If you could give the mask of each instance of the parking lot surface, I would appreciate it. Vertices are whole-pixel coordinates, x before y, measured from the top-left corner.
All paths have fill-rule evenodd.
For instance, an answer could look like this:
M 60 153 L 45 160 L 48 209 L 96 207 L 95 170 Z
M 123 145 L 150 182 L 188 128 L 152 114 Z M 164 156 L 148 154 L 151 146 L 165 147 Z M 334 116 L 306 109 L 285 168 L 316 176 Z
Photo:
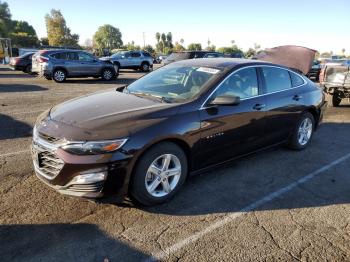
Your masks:
M 182 261 L 350 261 L 350 103 L 344 101 L 339 108 L 328 108 L 322 125 L 316 133 L 311 144 L 305 151 L 297 152 L 278 147 L 252 155 L 198 176 L 190 177 L 178 195 L 171 201 L 163 205 L 150 208 L 143 208 L 127 202 L 123 204 L 104 204 L 60 195 L 39 181 L 34 174 L 29 150 L 32 128 L 36 118 L 43 111 L 56 104 L 75 97 L 110 88 L 115 88 L 129 83 L 143 75 L 136 71 L 122 71 L 117 80 L 108 82 L 91 78 L 70 80 L 63 84 L 59 84 L 19 72 L 8 70 L 2 65 L 0 71 L 0 261 L 113 261 L 151 261 L 155 260 Z

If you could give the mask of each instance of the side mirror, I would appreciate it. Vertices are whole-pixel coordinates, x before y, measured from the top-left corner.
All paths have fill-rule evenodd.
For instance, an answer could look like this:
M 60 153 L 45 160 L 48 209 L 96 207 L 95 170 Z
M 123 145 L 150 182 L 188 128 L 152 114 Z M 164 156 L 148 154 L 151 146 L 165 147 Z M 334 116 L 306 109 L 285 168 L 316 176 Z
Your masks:
M 213 100 L 210 103 L 210 105 L 215 105 L 230 106 L 234 106 L 240 104 L 241 100 L 240 101 L 240 97 L 236 96 L 228 95 L 222 95 L 218 96 Z

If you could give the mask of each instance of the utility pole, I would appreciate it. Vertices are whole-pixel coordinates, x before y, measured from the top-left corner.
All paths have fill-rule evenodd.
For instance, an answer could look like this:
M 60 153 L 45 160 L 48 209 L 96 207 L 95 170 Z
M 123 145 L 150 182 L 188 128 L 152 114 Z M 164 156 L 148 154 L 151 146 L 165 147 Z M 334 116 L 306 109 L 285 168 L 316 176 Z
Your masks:
M 145 32 L 143 32 L 143 46 L 145 49 Z

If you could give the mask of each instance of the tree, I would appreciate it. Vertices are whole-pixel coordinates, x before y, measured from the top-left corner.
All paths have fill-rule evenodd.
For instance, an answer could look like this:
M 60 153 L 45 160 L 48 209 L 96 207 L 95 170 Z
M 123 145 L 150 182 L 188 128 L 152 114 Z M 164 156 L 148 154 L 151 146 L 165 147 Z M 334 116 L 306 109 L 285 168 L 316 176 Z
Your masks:
M 66 22 L 60 10 L 51 9 L 50 14 L 47 14 L 45 17 L 49 45 L 58 46 L 78 46 L 79 36 L 80 35 L 75 34 L 71 34 L 71 30 L 67 27 Z
M 165 33 L 162 33 L 161 35 L 161 39 L 164 45 L 166 42 L 166 37 Z
M 107 25 L 100 26 L 97 31 L 94 35 L 93 39 L 96 46 L 100 49 L 108 48 L 109 49 L 113 49 L 122 47 L 123 43 L 122 39 L 122 35 L 119 29 L 112 26 L 113 25 L 105 24 Z
M 230 54 L 243 54 L 243 51 L 240 49 L 235 45 L 232 47 L 222 47 L 218 48 L 218 51 L 222 53 L 227 54 L 227 53 Z
M 20 21 L 15 20 L 11 21 L 11 31 L 9 35 L 12 41 L 12 45 L 15 47 L 35 47 L 39 45 L 39 41 L 37 37 L 36 32 L 32 26 L 30 25 L 25 21 Z
M 262 46 L 256 43 L 254 43 L 254 49 L 256 52 L 257 53 L 260 49 L 261 47 Z
M 245 53 L 245 57 L 250 58 L 254 57 L 256 54 L 256 50 L 252 48 L 249 48 L 247 52 Z
M 40 44 L 45 46 L 49 45 L 48 38 L 47 37 L 43 37 L 41 38 L 40 39 Z
M 155 51 L 154 48 L 150 45 L 146 45 L 144 48 L 144 50 L 153 55 L 154 53 L 155 55 Z
M 202 49 L 202 47 L 200 43 L 193 43 L 189 44 L 187 49 L 191 51 L 201 51 Z
M 184 51 L 185 49 L 185 47 L 178 42 L 175 42 L 175 44 L 173 48 L 173 51 L 178 52 Z
M 170 32 L 168 32 L 166 36 L 166 46 L 170 48 L 173 48 L 172 39 L 172 33 Z
M 184 39 L 181 38 L 180 41 L 181 45 L 185 44 L 184 43 Z
M 345 55 L 345 53 L 346 49 L 344 48 L 342 48 L 342 54 Z
M 206 50 L 211 52 L 215 52 L 216 50 L 216 46 L 214 45 L 210 45 L 206 47 Z
M 160 33 L 158 32 L 157 31 L 156 36 L 157 43 L 159 43 L 160 39 Z
M 9 31 L 10 31 L 11 15 L 10 10 L 7 3 L 5 2 L 1 2 L 0 0 L 0 37 L 5 37 L 7 36 Z

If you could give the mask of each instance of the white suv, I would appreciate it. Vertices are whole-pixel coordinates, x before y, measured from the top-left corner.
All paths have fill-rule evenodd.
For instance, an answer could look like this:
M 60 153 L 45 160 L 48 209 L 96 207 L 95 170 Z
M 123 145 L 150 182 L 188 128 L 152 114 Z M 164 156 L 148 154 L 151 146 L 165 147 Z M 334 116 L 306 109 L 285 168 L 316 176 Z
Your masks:
M 148 72 L 152 67 L 153 69 L 153 58 L 148 52 L 144 51 L 120 51 L 116 53 L 109 57 L 105 57 L 101 58 L 101 60 L 106 61 L 111 61 L 117 69 L 132 69 L 143 70 L 141 71 Z

